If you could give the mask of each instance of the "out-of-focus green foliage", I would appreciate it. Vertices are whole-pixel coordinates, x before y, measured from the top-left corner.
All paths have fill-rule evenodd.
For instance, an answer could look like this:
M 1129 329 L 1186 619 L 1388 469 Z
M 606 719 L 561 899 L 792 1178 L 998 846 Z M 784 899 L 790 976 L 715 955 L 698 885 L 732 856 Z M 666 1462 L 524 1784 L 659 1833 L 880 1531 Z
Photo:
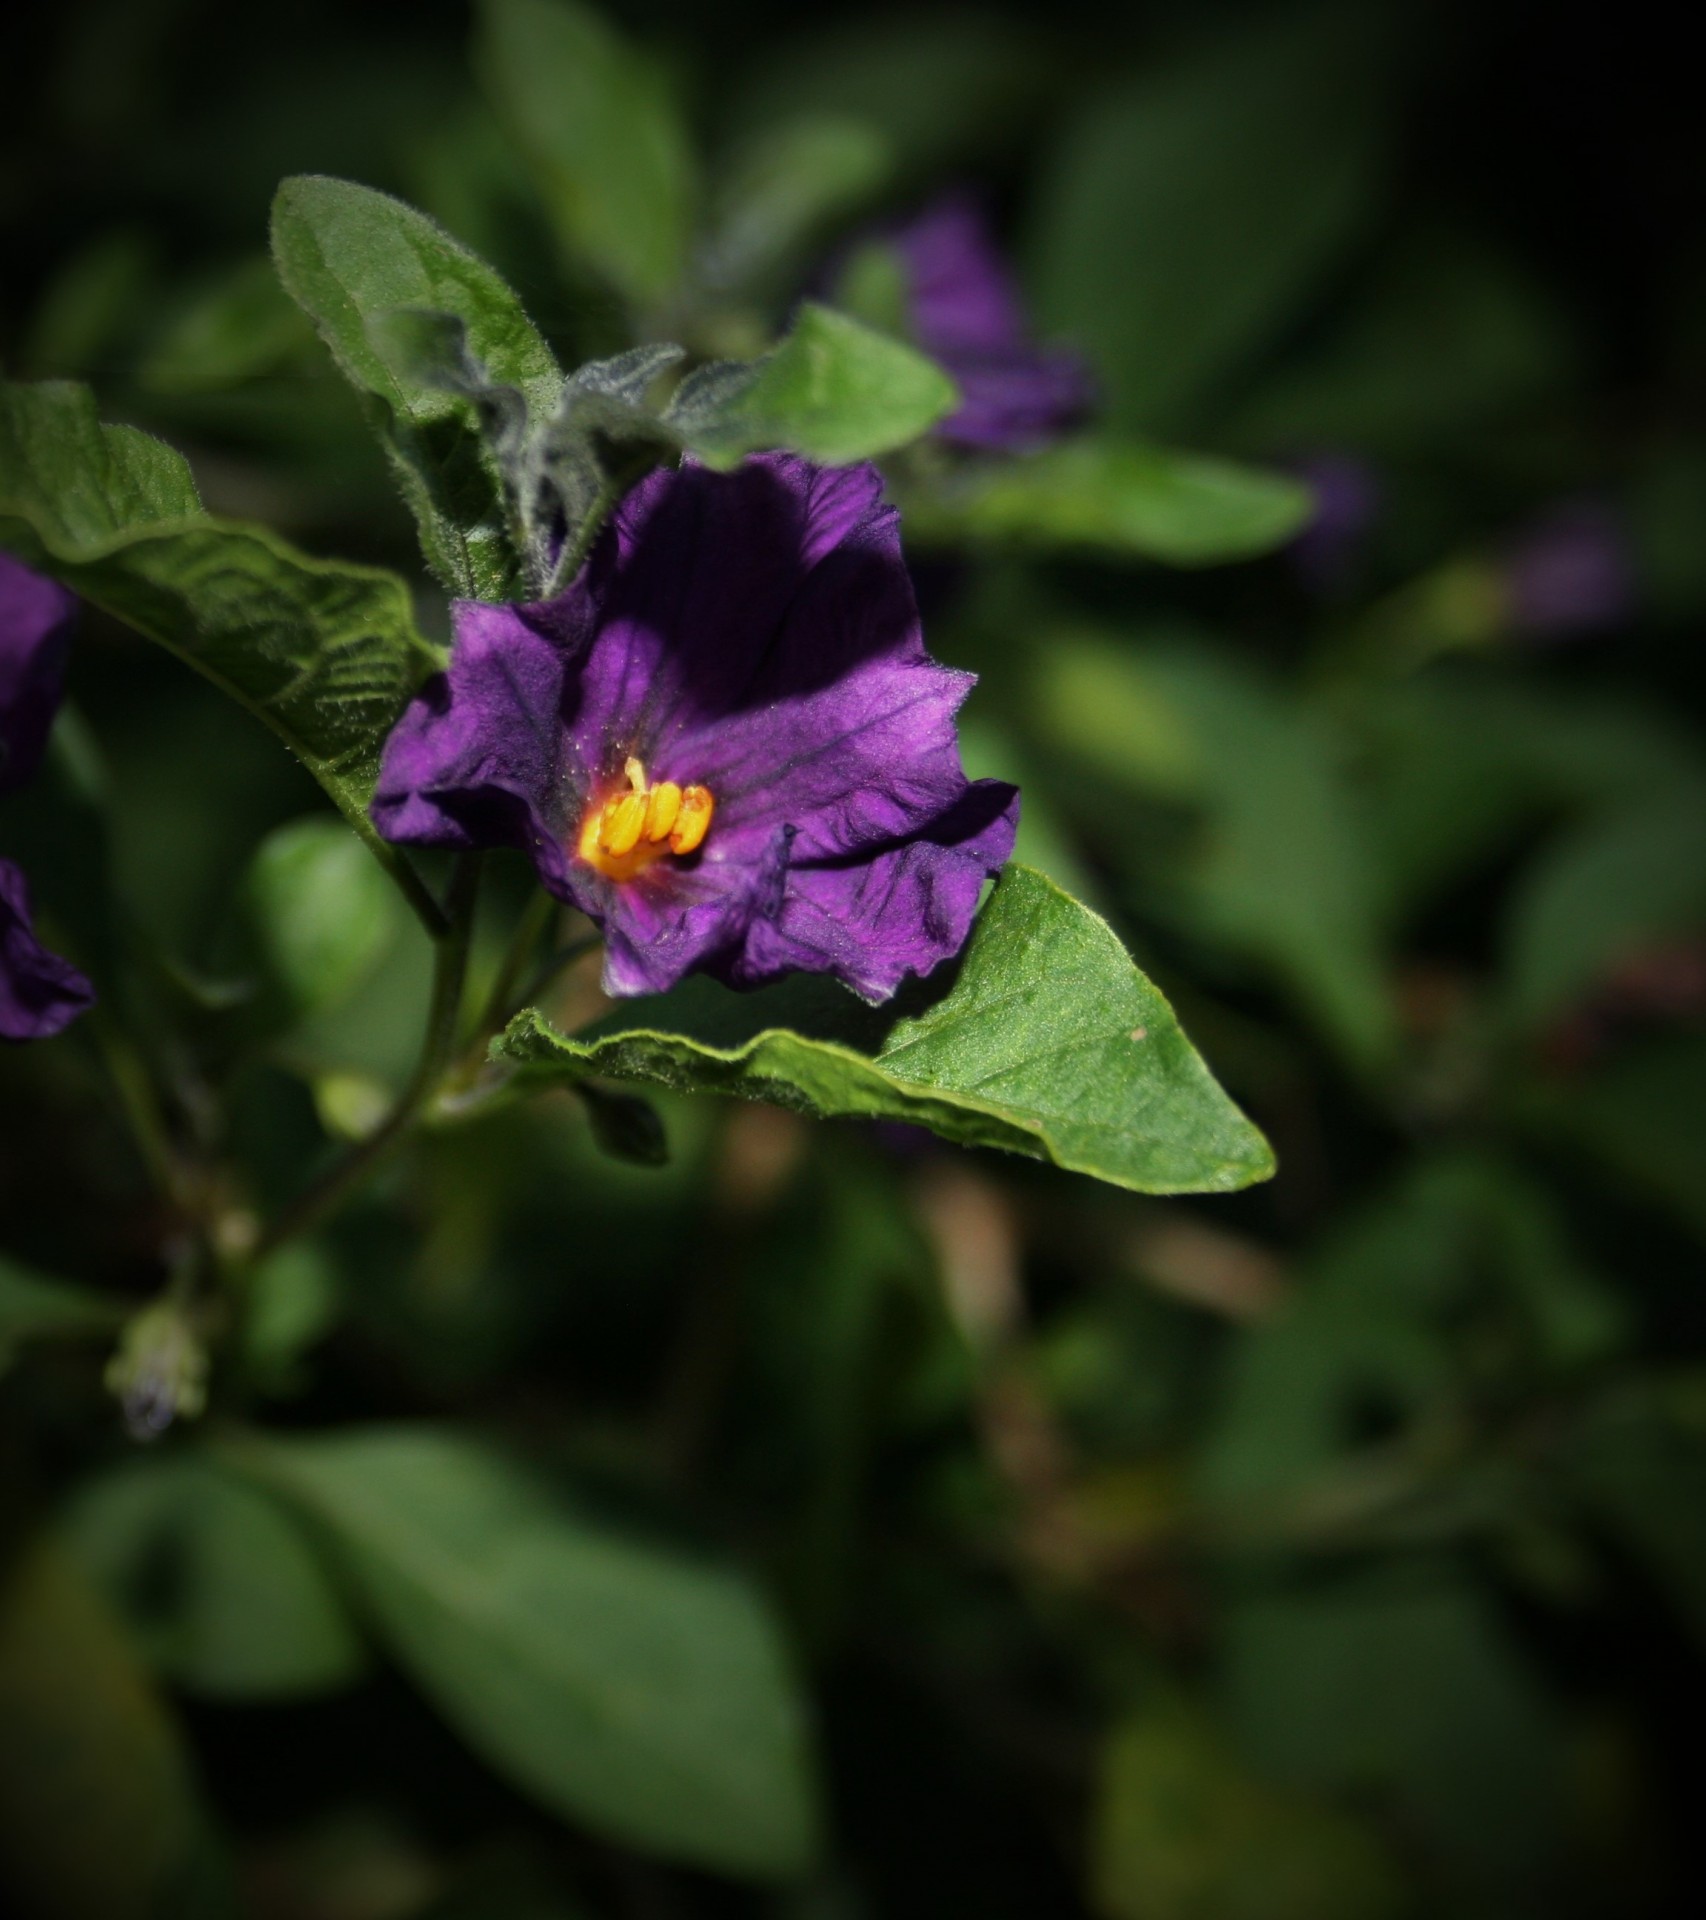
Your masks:
M 1591 15 L 1392 4 L 836 9 L 507 0 L 240 11 L 210 0 L 71 0 L 14 28 L 0 157 L 0 538 L 84 597 L 69 694 L 41 775 L 0 799 L 0 855 L 26 867 L 46 938 L 98 977 L 100 1009 L 53 1043 L 0 1050 L 0 1911 L 30 1920 L 716 1920 L 1049 1920 L 1661 1920 L 1702 1906 L 1696 1720 L 1706 1633 L 1706 679 L 1706 315 L 1693 68 L 1655 3 Z M 886 1012 L 794 985 L 748 998 L 705 985 L 612 1012 L 577 921 L 540 901 L 520 860 L 489 859 L 437 1091 L 385 1158 L 444 976 L 444 868 L 376 864 L 365 812 L 379 741 L 448 638 L 446 596 L 530 593 L 642 472 L 771 446 L 884 464 L 935 654 L 980 676 L 964 714 L 967 769 L 1023 785 L 1021 843 L 959 971 Z M 1036 339 L 1087 359 L 1091 415 L 1053 445 L 993 456 L 945 440 L 956 370 L 914 327 L 900 229 L 950 189 L 985 208 Z M 272 1244 L 315 1178 L 369 1153 L 372 1176 Z

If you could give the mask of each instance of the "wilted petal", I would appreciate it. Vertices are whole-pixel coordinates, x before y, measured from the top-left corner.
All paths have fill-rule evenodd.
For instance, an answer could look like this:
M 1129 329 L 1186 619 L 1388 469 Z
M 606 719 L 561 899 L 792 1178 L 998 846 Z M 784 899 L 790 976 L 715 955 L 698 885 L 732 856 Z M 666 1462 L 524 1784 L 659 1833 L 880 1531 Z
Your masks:
M 94 1002 L 93 988 L 85 976 L 68 962 L 44 948 L 34 934 L 28 887 L 18 866 L 0 858 L 0 1038 L 13 1041 L 41 1039 L 58 1033 Z
M 0 792 L 12 790 L 30 778 L 39 762 L 63 690 L 67 652 L 76 599 L 69 591 L 0 551 Z

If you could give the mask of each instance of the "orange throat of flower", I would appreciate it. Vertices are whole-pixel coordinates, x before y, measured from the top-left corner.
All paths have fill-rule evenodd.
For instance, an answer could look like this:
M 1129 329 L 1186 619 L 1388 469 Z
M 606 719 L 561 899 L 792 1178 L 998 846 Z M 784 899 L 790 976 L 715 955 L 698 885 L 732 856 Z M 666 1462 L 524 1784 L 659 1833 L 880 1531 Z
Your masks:
M 642 761 L 630 756 L 624 765 L 627 786 L 591 803 L 580 825 L 576 848 L 578 858 L 612 881 L 630 880 L 664 856 L 690 854 L 702 844 L 711 825 L 715 802 L 709 788 L 664 781 L 649 785 Z

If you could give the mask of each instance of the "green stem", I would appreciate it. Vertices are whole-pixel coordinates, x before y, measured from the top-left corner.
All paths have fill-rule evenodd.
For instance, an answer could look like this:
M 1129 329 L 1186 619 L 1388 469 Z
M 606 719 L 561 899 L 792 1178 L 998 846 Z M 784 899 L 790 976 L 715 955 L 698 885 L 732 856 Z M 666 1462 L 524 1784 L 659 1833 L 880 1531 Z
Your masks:
M 543 598 L 552 599 L 562 592 L 576 577 L 609 513 L 625 490 L 616 482 L 607 480 L 584 519 L 572 543 L 565 548 L 546 586 Z
M 479 854 L 458 855 L 444 905 L 445 932 L 438 939 L 431 1001 L 419 1061 L 410 1082 L 380 1125 L 337 1160 L 272 1222 L 257 1242 L 253 1259 L 258 1262 L 311 1229 L 333 1212 L 407 1133 L 437 1089 L 455 1052 L 480 867 Z
M 534 894 L 517 925 L 516 933 L 489 993 L 477 1027 L 477 1036 L 484 1037 L 496 1032 L 506 1023 L 514 998 L 532 954 L 554 923 L 561 904 L 541 887 Z

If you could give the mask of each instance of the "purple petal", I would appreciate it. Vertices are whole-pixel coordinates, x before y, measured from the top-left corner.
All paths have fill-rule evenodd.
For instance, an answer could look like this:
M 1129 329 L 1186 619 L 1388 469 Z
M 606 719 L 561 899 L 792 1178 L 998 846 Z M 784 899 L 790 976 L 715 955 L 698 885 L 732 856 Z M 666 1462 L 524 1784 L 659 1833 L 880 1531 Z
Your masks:
M 1021 451 L 1040 447 L 1081 422 L 1091 406 L 1092 389 L 1086 365 L 1072 352 L 1038 347 L 1031 338 L 1019 294 L 977 205 L 957 194 L 936 202 L 892 238 L 907 276 L 911 328 L 917 340 L 953 377 L 961 390 L 961 407 L 936 429 L 940 437 L 959 444 L 989 450 Z
M 14 863 L 0 858 L 0 1037 L 14 1042 L 54 1036 L 91 1005 L 95 997 L 89 980 L 68 962 L 44 948 L 34 934 L 28 888 L 21 870 Z
M 528 850 L 559 889 L 563 886 L 562 821 L 556 802 L 562 783 L 561 707 L 568 659 L 578 640 L 569 606 L 525 607 L 458 602 L 454 608 L 455 640 L 450 669 L 427 683 L 406 710 L 386 743 L 371 814 L 379 833 L 393 842 L 460 849 L 507 846 Z
M 76 599 L 69 591 L 0 551 L 0 792 L 12 790 L 30 778 L 39 762 L 63 690 L 66 660 Z
M 1531 526 L 1505 558 L 1505 588 L 1512 625 L 1521 633 L 1536 639 L 1560 638 L 1616 625 L 1632 617 L 1638 596 L 1629 538 L 1615 514 L 1602 501 L 1580 500 L 1562 504 Z
M 599 921 L 606 933 L 606 988 L 620 994 L 662 991 L 696 968 L 745 986 L 800 968 L 832 972 L 867 997 L 886 997 L 909 972 L 927 972 L 964 942 L 982 885 L 1011 852 L 1018 796 L 1002 783 L 967 784 L 959 759 L 953 719 L 973 680 L 929 660 L 899 544 L 898 523 L 872 467 L 827 471 L 790 456 L 770 454 L 724 476 L 693 465 L 649 477 L 622 505 L 581 577 L 549 607 L 459 607 L 452 668 L 411 706 L 386 749 L 373 818 L 387 837 L 434 845 L 527 847 L 546 886 Z M 578 855 L 582 823 L 626 783 L 631 759 L 650 781 L 710 788 L 716 813 L 702 848 L 615 879 Z

